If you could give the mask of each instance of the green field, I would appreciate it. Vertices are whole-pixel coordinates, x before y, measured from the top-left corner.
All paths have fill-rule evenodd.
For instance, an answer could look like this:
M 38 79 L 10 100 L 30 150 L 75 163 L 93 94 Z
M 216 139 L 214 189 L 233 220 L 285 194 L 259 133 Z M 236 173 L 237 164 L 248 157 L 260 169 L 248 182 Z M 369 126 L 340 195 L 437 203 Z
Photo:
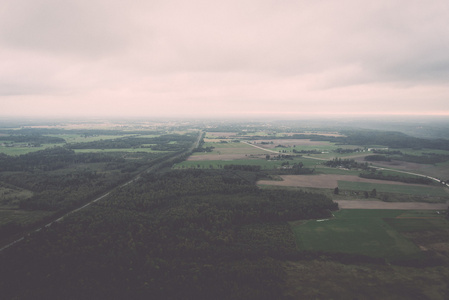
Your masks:
M 353 182 L 345 181 L 338 181 L 338 185 L 339 189 L 343 190 L 362 191 L 370 191 L 374 189 L 378 192 L 389 193 L 396 193 L 403 194 L 420 196 L 439 197 L 448 197 L 448 195 L 443 188 L 435 187 L 418 186 L 410 185 L 379 184 L 377 183 Z
M 29 153 L 31 152 L 35 152 L 41 150 L 42 150 L 56 146 L 60 146 L 64 144 L 43 144 L 39 147 L 8 147 L 0 146 L 0 153 L 2 153 L 13 156 L 16 156 Z
M 402 210 L 342 210 L 335 213 L 335 218 L 323 221 L 315 220 L 311 220 L 304 223 L 298 222 L 291 222 L 297 245 L 300 250 L 308 250 L 330 252 L 337 252 L 353 254 L 360 254 L 375 257 L 379 257 L 393 260 L 400 259 L 412 259 L 421 257 L 421 250 L 413 242 L 401 235 L 397 228 L 401 225 L 392 226 L 383 219 L 394 220 L 396 224 L 401 224 L 402 219 L 393 219 L 407 212 Z M 404 220 L 405 227 L 409 219 Z

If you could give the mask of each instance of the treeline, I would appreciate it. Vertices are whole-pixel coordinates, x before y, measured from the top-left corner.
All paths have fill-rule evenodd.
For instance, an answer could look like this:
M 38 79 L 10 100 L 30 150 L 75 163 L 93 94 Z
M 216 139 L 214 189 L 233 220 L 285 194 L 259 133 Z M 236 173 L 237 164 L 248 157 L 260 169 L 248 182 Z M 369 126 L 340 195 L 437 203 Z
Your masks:
M 64 147 L 54 147 L 17 156 L 10 156 L 0 153 L 0 171 L 33 171 L 37 170 L 44 171 L 50 171 L 64 168 L 70 165 L 84 163 L 99 163 L 124 164 L 126 161 L 122 153 L 76 153 L 72 150 Z M 147 160 L 161 155 L 154 153 L 141 153 L 140 156 L 145 156 Z
M 428 178 L 424 177 L 409 177 L 394 175 L 387 175 L 383 174 L 380 172 L 371 172 L 369 173 L 361 173 L 360 172 L 359 177 L 363 178 L 372 179 L 395 181 L 413 184 L 423 184 L 428 185 L 432 183 L 432 180 Z
M 356 169 L 369 170 L 372 168 L 370 167 L 369 167 L 368 163 L 361 163 L 357 162 L 353 159 L 347 159 L 335 158 L 333 159 L 322 163 L 326 166 L 337 168 L 338 167 L 348 169 Z
M 322 152 L 318 150 L 299 150 L 293 149 L 292 151 L 293 153 L 308 154 L 321 154 Z
M 226 170 L 238 170 L 245 171 L 258 172 L 261 170 L 261 166 L 257 165 L 241 165 L 232 164 L 228 165 L 224 165 L 223 169 L 224 168 Z
M 61 147 L 54 147 L 18 156 L 9 156 L 5 154 L 0 154 L 0 171 L 31 171 L 35 169 L 40 169 L 45 171 L 59 169 L 68 164 L 73 163 L 75 156 L 74 151 Z
M 338 148 L 332 151 L 340 154 L 344 154 L 349 153 L 360 152 L 364 150 L 360 148 L 358 148 L 352 149 Z
M 26 299 L 49 298 L 173 299 L 283 299 L 283 287 L 286 277 L 281 261 L 302 257 L 296 249 L 293 235 L 287 221 L 302 219 L 329 217 L 338 205 L 325 196 L 298 191 L 280 190 L 259 190 L 246 174 L 251 172 L 236 170 L 187 170 L 183 171 L 171 171 L 160 174 L 144 174 L 141 179 L 117 190 L 106 199 L 98 202 L 91 208 L 71 216 L 63 222 L 45 229 L 17 245 L 14 251 L 4 251 L 0 256 L 2 282 L 0 286 L 4 297 Z
M 283 162 L 280 169 L 276 170 L 276 172 L 280 175 L 292 174 L 295 175 L 306 175 L 313 174 L 315 170 L 316 169 L 308 168 L 304 167 L 303 163 L 302 162 L 290 164 L 287 160 L 286 162 Z M 271 173 L 270 170 L 269 173 Z
M 387 161 L 387 162 L 391 161 L 391 158 L 384 155 L 369 155 L 364 157 L 364 160 L 369 161 Z
M 402 155 L 403 153 L 401 151 L 397 150 L 385 150 L 377 149 L 373 149 L 372 152 L 376 154 L 387 155 Z
M 66 143 L 65 139 L 58 137 L 46 136 L 38 134 L 27 134 L 29 135 L 24 134 L 20 135 L 15 134 L 13 135 L 8 135 L 10 136 L 4 135 L 5 136 L 0 135 L 0 141 L 5 141 L 19 143 L 45 144 L 51 144 Z

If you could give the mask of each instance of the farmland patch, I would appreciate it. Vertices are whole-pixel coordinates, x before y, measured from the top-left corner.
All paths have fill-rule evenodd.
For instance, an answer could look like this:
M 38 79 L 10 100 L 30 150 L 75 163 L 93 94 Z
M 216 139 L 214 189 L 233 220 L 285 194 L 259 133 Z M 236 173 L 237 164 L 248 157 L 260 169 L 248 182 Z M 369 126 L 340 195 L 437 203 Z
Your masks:
M 354 254 L 361 254 L 374 257 L 379 257 L 391 259 L 417 258 L 421 257 L 421 250 L 412 242 L 403 236 L 396 230 L 387 224 L 383 219 L 386 218 L 395 218 L 404 211 L 398 210 L 344 210 L 335 213 L 335 218 L 324 221 L 317 220 L 312 220 L 300 225 L 296 224 L 292 226 L 296 239 L 297 245 L 300 250 L 307 250 L 331 252 L 338 252 Z
M 257 183 L 263 185 L 291 186 L 298 187 L 305 187 L 328 188 L 334 188 L 338 186 L 340 188 L 345 188 L 339 186 L 340 181 L 341 182 L 368 183 L 378 185 L 406 186 L 408 187 L 413 186 L 418 186 L 419 188 L 428 187 L 421 185 L 408 184 L 404 183 L 380 180 L 360 178 L 360 177 L 353 175 L 327 174 L 320 174 L 316 175 L 281 175 L 282 181 L 276 181 L 262 180 Z

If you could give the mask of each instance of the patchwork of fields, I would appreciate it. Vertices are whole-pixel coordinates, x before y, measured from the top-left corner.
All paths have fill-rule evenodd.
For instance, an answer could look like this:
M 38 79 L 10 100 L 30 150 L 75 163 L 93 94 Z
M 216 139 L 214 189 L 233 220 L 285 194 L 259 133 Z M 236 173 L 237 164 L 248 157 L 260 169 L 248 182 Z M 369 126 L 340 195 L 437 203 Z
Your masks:
M 349 145 L 337 145 L 329 142 L 315 141 L 308 139 L 294 139 L 250 140 L 246 142 L 235 142 L 229 138 L 242 138 L 233 135 L 229 132 L 220 133 L 216 132 L 206 134 L 209 138 L 203 147 L 213 147 L 211 152 L 194 153 L 184 162 L 178 164 L 173 168 L 195 168 L 208 169 L 220 168 L 229 164 L 259 165 L 262 170 L 274 170 L 284 168 L 284 164 L 291 165 L 299 162 L 305 167 L 315 169 L 314 175 L 281 175 L 275 180 L 258 180 L 258 186 L 288 187 L 326 189 L 338 188 L 348 192 L 363 193 L 374 189 L 392 201 L 409 201 L 446 202 L 449 198 L 448 190 L 440 186 L 404 183 L 395 181 L 362 178 L 357 175 L 361 172 L 357 169 L 351 170 L 340 168 L 331 168 L 324 166 L 322 162 L 335 157 L 341 157 L 345 159 L 353 158 L 359 162 L 363 162 L 363 157 L 370 154 L 370 152 L 364 152 L 335 153 L 334 149 L 357 149 L 361 146 Z M 413 176 L 401 171 L 415 170 L 417 164 L 401 162 L 396 172 L 393 165 L 389 164 L 390 169 L 383 172 L 387 175 L 407 177 Z M 433 166 L 420 164 L 420 168 L 426 168 L 427 172 L 422 174 L 431 176 L 433 171 L 441 176 L 444 163 Z M 277 154 L 291 156 L 287 159 L 273 159 Z M 317 153 L 305 153 L 299 154 L 300 151 L 317 151 Z M 266 159 L 268 154 L 271 159 Z

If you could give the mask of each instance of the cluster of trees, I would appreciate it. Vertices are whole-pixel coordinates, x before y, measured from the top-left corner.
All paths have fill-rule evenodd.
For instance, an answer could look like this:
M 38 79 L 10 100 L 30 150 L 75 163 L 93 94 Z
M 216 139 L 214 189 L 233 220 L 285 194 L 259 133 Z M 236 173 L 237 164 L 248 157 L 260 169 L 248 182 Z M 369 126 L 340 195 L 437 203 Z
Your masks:
M 326 166 L 337 168 L 354 169 L 369 170 L 372 168 L 367 164 L 369 163 L 361 163 L 357 162 L 353 159 L 347 159 L 335 158 L 333 159 L 322 163 Z
M 282 160 L 286 159 L 293 160 L 294 156 L 290 155 L 281 154 L 275 155 L 270 155 L 268 154 L 264 157 L 266 157 L 266 160 Z
M 375 198 L 377 195 L 377 190 L 375 188 L 370 191 L 371 192 L 365 191 L 363 193 L 364 197 L 367 198 Z M 337 187 L 335 187 L 333 192 L 335 195 L 339 195 L 340 193 L 340 189 Z M 359 193 L 357 190 L 356 192 L 350 192 L 356 194 L 354 195 L 359 195 Z
M 364 149 L 358 148 L 352 149 L 338 148 L 332 151 L 340 154 L 351 153 L 357 152 L 360 152 Z
M 212 152 L 215 147 L 211 146 L 207 147 L 203 147 L 202 146 L 198 147 L 192 150 L 194 151 L 191 152 Z
M 387 162 L 391 161 L 391 158 L 384 155 L 367 155 L 369 156 L 365 156 L 364 160 L 369 161 L 387 161 Z
M 51 298 L 190 299 L 281 299 L 286 275 L 282 268 L 282 261 L 303 257 L 296 249 L 293 235 L 287 222 L 300 219 L 329 217 L 338 205 L 325 196 L 298 191 L 280 190 L 259 190 L 246 174 L 251 172 L 232 169 L 224 170 L 197 170 L 173 171 L 157 174 L 144 174 L 140 180 L 117 190 L 106 199 L 98 202 L 92 207 L 35 234 L 12 250 L 8 249 L 0 254 L 1 276 L 0 288 L 5 298 Z
M 290 164 L 288 161 L 282 163 L 282 165 L 281 169 L 276 171 L 279 175 L 291 174 L 298 175 L 306 175 L 314 173 L 315 169 L 309 168 L 305 168 L 302 162 Z
M 322 152 L 318 150 L 299 150 L 293 149 L 292 151 L 293 153 L 308 154 L 321 154 Z

